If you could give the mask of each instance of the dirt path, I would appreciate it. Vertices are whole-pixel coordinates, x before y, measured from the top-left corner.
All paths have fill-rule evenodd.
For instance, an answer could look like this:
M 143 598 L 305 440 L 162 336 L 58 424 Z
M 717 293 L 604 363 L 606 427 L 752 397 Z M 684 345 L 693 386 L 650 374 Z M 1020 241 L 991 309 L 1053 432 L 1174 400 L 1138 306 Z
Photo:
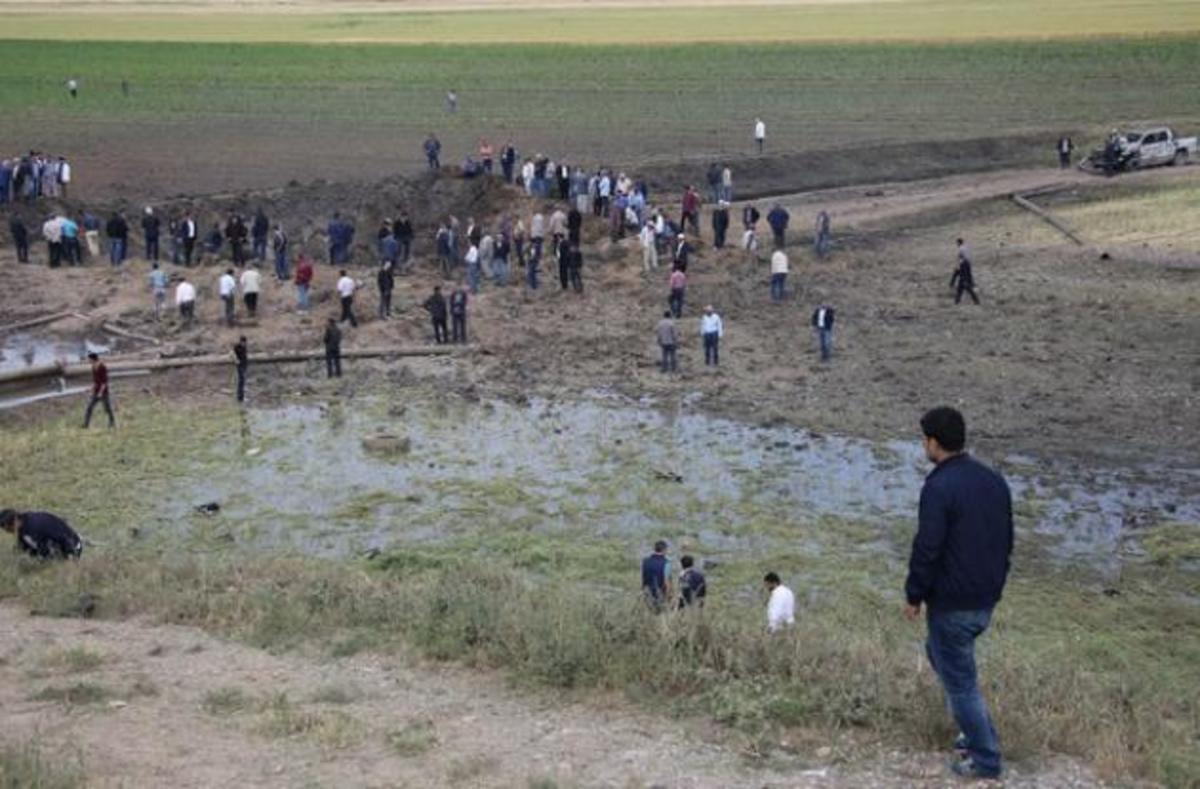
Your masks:
M 730 746 L 705 736 L 697 725 L 639 712 L 620 702 L 586 705 L 533 695 L 517 696 L 494 677 L 371 654 L 318 662 L 294 655 L 278 656 L 214 639 L 194 629 L 129 622 L 33 619 L 10 605 L 0 607 L 0 728 L 10 742 L 18 731 L 78 751 L 95 785 L 199 787 L 234 786 L 525 786 L 546 778 L 558 785 L 732 787 L 901 787 L 946 785 L 937 755 L 879 754 L 887 770 L 832 766 L 809 754 L 772 760 L 770 769 L 751 765 Z M 1096 786 L 1096 781 L 1069 762 L 1057 762 L 1035 774 L 1015 770 L 1008 786 Z M 41 691 L 85 684 L 104 697 L 85 704 L 30 700 Z M 826 762 L 842 760 L 831 747 L 816 752 Z M 288 704 L 266 704 L 280 693 L 288 697 Z

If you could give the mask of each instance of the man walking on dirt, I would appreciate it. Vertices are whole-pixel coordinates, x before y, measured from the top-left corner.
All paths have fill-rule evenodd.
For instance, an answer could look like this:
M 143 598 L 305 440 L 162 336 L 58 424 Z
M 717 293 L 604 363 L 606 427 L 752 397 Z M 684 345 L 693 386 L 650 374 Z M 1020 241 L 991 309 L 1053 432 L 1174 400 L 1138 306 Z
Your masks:
M 183 243 L 184 259 L 184 265 L 189 266 L 192 264 L 192 257 L 198 235 L 198 227 L 191 213 L 189 211 L 185 216 L 181 228 L 181 235 Z
M 668 280 L 669 288 L 669 295 L 668 300 L 670 313 L 672 317 L 677 319 L 681 317 L 684 304 L 687 278 L 683 270 L 676 268 L 671 273 Z
M 656 328 L 656 338 L 661 351 L 661 357 L 660 370 L 664 373 L 677 372 L 677 357 L 678 335 L 676 326 L 673 320 L 671 311 L 666 311 Z
M 176 288 L 175 299 L 182 323 L 186 327 L 190 326 L 194 318 L 196 293 L 195 287 L 185 276 Z
M 230 219 L 225 228 L 225 237 L 230 246 L 231 258 L 235 265 L 240 267 L 245 265 L 245 254 L 244 247 L 247 237 L 247 229 L 240 215 L 235 213 Z
M 349 321 L 352 327 L 357 327 L 357 320 L 353 311 L 354 295 L 358 285 L 353 278 L 349 277 L 347 271 L 343 269 L 340 273 L 340 277 L 336 285 L 336 289 L 339 295 L 342 310 L 339 322 Z
M 245 389 L 246 377 L 248 366 L 248 348 L 246 336 L 240 336 L 238 342 L 233 345 L 233 353 L 235 366 L 236 386 L 236 401 L 240 404 L 244 402 L 245 398 Z
M 149 275 L 149 280 L 153 296 L 155 320 L 157 321 L 161 320 L 163 310 L 165 305 L 168 280 L 166 274 L 160 269 L 159 264 L 155 262 Z
M 966 430 L 962 414 L 953 408 L 941 407 L 928 411 L 921 419 L 925 455 L 936 466 L 927 476 L 920 495 L 918 532 L 914 537 L 905 587 L 906 605 L 903 613 L 911 621 L 918 619 L 924 606 L 928 630 L 926 654 L 942 685 L 950 709 L 961 734 L 954 746 L 966 755 L 951 764 L 952 771 L 963 778 L 996 779 L 1003 769 L 996 731 L 977 683 L 974 643 L 986 630 L 1007 581 L 1014 541 L 1011 495 L 1004 477 L 965 452 Z
M 713 305 L 706 305 L 705 314 L 701 317 L 700 326 L 700 333 L 702 337 L 705 353 L 705 366 L 719 366 L 719 342 L 723 335 L 723 323 L 721 318 L 714 310 Z
M 107 366 L 99 361 L 98 353 L 88 353 L 88 359 L 91 366 L 93 379 L 93 388 L 90 400 L 85 412 L 84 429 L 89 427 L 94 408 L 99 403 L 103 404 L 109 423 L 110 429 L 115 427 L 115 419 L 110 400 Z
M 323 336 L 327 378 L 341 377 L 341 361 L 340 348 L 342 335 L 336 319 L 329 317 Z
M 21 219 L 14 214 L 9 221 L 9 227 L 13 240 L 18 263 L 28 263 L 29 259 L 28 255 L 29 251 L 28 229 Z
M 786 238 L 786 231 L 790 218 L 789 213 L 777 202 L 767 216 L 767 221 L 772 231 L 775 248 L 781 248 L 785 246 Z
M 141 222 L 144 236 L 144 259 L 151 261 L 157 261 L 159 257 L 160 246 L 159 242 L 160 234 L 160 221 L 151 206 L 145 206 L 144 215 Z
M 390 318 L 392 297 L 395 282 L 392 263 L 385 262 L 380 265 L 377 275 L 377 282 L 379 293 L 378 315 L 380 319 L 386 320 Z
M 765 122 L 760 118 L 756 118 L 754 126 L 754 137 L 757 151 L 760 155 L 763 152 L 765 142 L 766 130 Z
M 297 263 L 294 280 L 297 296 L 297 311 L 309 311 L 309 293 L 314 273 L 312 264 L 304 253 L 300 252 L 297 258 Z
M 956 242 L 958 262 L 950 283 L 951 289 L 956 289 L 955 304 L 959 304 L 964 292 L 968 293 L 976 305 L 981 304 L 974 288 L 974 282 L 971 262 L 968 250 L 964 243 L 963 239 L 959 238 Z
M 260 206 L 256 211 L 252 221 L 251 234 L 254 259 L 259 262 L 265 262 L 267 249 L 268 235 L 270 230 L 269 219 Z
M 654 552 L 642 560 L 641 571 L 642 592 L 647 603 L 653 611 L 660 612 L 664 610 L 668 601 L 672 599 L 670 560 L 666 553 L 669 544 L 664 540 L 658 540 L 654 545 Z
M 468 296 L 466 289 L 460 284 L 450 296 L 449 305 L 451 318 L 452 334 L 451 343 L 465 344 L 467 340 L 466 328 Z
M 110 250 L 110 261 L 113 266 L 119 266 L 125 258 L 129 228 L 125 218 L 117 211 L 111 217 L 106 226 L 106 234 L 109 240 Z
M 250 267 L 241 273 L 240 284 L 243 296 L 243 301 L 250 319 L 256 319 L 259 294 L 261 289 L 261 277 L 257 269 Z
M 449 340 L 447 328 L 447 307 L 446 300 L 439 286 L 435 286 L 432 295 L 424 302 L 423 307 L 429 312 L 433 326 L 436 344 L 446 344 Z
M 789 268 L 789 262 L 786 252 L 782 249 L 776 249 L 770 260 L 770 294 L 772 301 L 779 302 L 784 300 L 786 280 Z
M 1059 159 L 1060 169 L 1067 169 L 1070 167 L 1071 155 L 1074 149 L 1074 145 L 1072 140 L 1069 135 L 1064 135 L 1059 140 L 1056 146 Z
M 713 247 L 719 249 L 724 247 L 729 224 L 729 203 L 722 199 L 712 213 L 711 221 L 714 237 Z
M 218 283 L 218 291 L 224 307 L 224 320 L 227 326 L 233 326 L 234 320 L 236 285 L 236 281 L 234 275 L 234 271 L 231 267 L 224 274 L 220 276 Z
M 831 359 L 835 310 L 827 305 L 823 304 L 814 311 L 811 321 L 818 338 L 820 357 L 823 362 Z

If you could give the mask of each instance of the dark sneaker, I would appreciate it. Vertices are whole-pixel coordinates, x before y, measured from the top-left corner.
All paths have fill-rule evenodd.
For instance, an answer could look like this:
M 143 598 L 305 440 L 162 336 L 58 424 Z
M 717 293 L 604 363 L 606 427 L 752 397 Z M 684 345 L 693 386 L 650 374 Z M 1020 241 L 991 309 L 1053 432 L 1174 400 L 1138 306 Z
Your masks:
M 951 763 L 950 768 L 953 773 L 962 778 L 972 780 L 996 780 L 1000 778 L 1000 771 L 988 771 L 984 770 L 976 764 L 969 758 L 965 758 Z
M 959 757 L 965 759 L 968 754 L 968 741 L 966 735 L 963 733 L 959 733 L 955 739 L 953 745 L 953 750 L 957 753 Z

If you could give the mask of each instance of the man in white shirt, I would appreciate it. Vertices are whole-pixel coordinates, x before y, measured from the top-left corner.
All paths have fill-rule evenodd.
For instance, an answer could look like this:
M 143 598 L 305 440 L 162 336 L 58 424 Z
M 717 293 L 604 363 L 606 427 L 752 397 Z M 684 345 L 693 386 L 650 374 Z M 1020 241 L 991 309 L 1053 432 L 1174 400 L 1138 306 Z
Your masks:
M 764 121 L 760 118 L 756 118 L 754 128 L 754 135 L 758 153 L 762 153 L 763 151 L 765 139 L 766 129 Z
M 723 324 L 721 318 L 714 310 L 713 305 L 707 305 L 700 322 L 700 332 L 702 336 L 705 353 L 705 365 L 717 366 L 719 362 L 719 341 L 723 334 Z
M 185 277 L 177 286 L 175 297 L 176 304 L 182 319 L 185 325 L 190 325 L 194 317 L 196 293 L 194 285 Z
M 235 295 L 237 284 L 234 275 L 234 270 L 230 268 L 220 277 L 218 283 L 219 295 L 223 302 L 224 308 L 224 320 L 228 326 L 232 326 L 234 322 L 234 309 Z
M 769 597 L 767 609 L 767 628 L 769 633 L 775 633 L 794 624 L 794 594 L 787 586 L 783 585 L 777 573 L 769 571 L 764 578 L 764 583 L 769 593 Z
M 353 311 L 353 300 L 357 285 L 354 279 L 349 277 L 346 270 L 341 270 L 339 279 L 336 286 L 341 302 L 342 312 L 339 322 L 349 321 L 352 327 L 357 327 L 357 321 Z
M 657 237 L 653 220 L 648 220 L 640 231 L 639 238 L 643 253 L 643 263 L 644 271 L 647 272 L 658 268 Z
M 256 269 L 247 267 L 242 273 L 240 282 L 243 295 L 244 302 L 250 317 L 252 318 L 256 317 L 257 303 L 260 290 L 261 282 L 260 274 Z
M 783 300 L 785 291 L 785 282 L 788 271 L 789 262 L 786 253 L 781 249 L 776 249 L 771 258 L 770 267 L 771 276 L 770 287 L 771 299 L 778 302 Z

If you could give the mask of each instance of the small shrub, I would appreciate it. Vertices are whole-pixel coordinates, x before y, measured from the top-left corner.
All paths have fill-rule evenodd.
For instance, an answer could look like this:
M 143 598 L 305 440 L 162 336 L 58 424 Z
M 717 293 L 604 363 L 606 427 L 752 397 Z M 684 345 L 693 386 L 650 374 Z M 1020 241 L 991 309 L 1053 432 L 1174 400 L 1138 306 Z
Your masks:
M 57 702 L 73 706 L 78 706 L 101 703 L 111 698 L 113 694 L 111 690 L 101 685 L 80 682 L 67 686 L 48 686 L 29 697 L 33 701 Z
M 230 716 L 244 711 L 250 707 L 252 702 L 249 696 L 239 688 L 230 686 L 207 692 L 202 701 L 202 708 L 209 714 L 219 716 Z
M 78 759 L 57 749 L 51 757 L 46 757 L 35 743 L 0 746 L 0 787 L 7 789 L 82 789 L 86 784 L 83 769 Z
M 438 737 L 433 722 L 428 720 L 415 720 L 408 723 L 402 728 L 389 732 L 386 736 L 386 741 L 393 751 L 402 756 L 407 757 L 417 756 L 435 747 L 438 743 Z

